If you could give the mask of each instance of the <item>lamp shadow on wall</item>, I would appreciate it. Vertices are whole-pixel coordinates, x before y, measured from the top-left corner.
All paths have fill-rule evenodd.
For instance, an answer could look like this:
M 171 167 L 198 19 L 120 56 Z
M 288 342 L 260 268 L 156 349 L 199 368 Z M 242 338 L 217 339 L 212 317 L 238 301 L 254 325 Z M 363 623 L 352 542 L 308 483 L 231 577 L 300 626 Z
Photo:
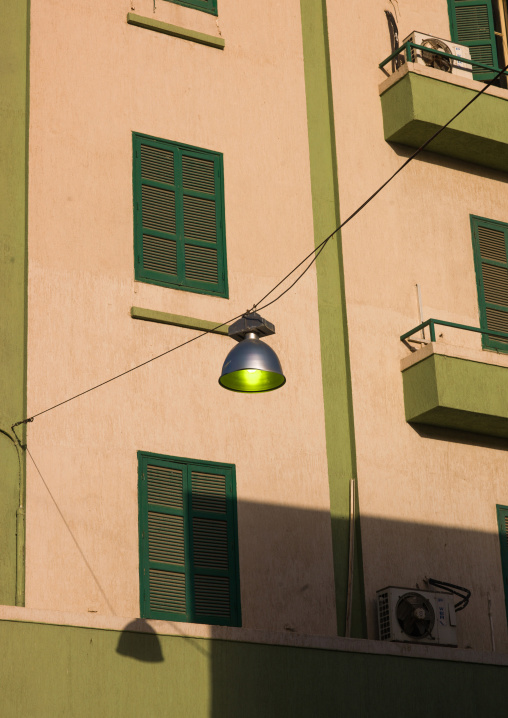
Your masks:
M 139 618 L 128 623 L 123 630 L 119 639 L 116 651 L 120 655 L 133 658 L 139 661 L 155 663 L 163 662 L 164 660 L 160 641 L 156 633 L 146 620 Z

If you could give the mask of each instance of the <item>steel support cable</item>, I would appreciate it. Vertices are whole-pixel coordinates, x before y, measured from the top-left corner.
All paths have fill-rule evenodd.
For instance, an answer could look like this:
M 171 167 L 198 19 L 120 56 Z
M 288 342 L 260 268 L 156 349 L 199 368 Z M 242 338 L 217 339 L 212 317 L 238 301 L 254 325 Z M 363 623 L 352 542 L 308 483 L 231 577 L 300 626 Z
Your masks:
M 282 279 L 248 311 L 262 310 L 275 303 L 294 287 L 316 261 L 329 241 L 376 197 L 390 182 L 458 117 L 490 87 L 496 80 L 508 70 L 508 64 L 485 84 L 483 88 L 469 101 L 448 121 L 442 126 L 426 141 L 412 153 L 400 167 L 355 210 L 341 223 Z M 211 333 L 245 315 L 239 314 L 202 333 L 143 362 L 113 377 L 52 406 L 12 425 L 13 432 L 15 427 L 32 421 L 36 418 L 99 388 L 181 348 Z M 269 302 L 263 305 L 261 304 L 309 259 L 311 260 L 304 270 L 296 278 L 291 285 Z

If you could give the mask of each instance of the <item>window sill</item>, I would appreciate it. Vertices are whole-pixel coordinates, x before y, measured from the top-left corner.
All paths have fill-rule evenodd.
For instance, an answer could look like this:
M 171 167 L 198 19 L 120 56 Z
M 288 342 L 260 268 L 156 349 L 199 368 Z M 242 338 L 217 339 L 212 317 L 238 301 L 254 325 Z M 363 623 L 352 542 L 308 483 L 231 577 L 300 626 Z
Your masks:
M 136 307 L 131 307 L 131 316 L 135 319 L 137 319 L 197 330 L 228 336 L 228 325 L 215 329 L 219 323 L 205 320 L 173 314 Z
M 407 63 L 392 75 L 379 86 L 382 108 L 385 140 L 415 147 L 419 147 L 440 127 L 450 120 L 485 84 L 481 82 L 448 74 L 417 64 Z M 508 90 L 491 87 L 469 108 L 436 138 L 428 147 L 429 151 L 499 170 L 508 171 L 508 136 L 505 129 L 508 124 Z
M 406 422 L 449 428 L 497 437 L 508 437 L 508 357 L 496 354 L 436 343 L 430 343 L 401 361 Z
M 135 26 L 173 36 L 182 39 L 223 50 L 225 46 L 225 42 L 223 38 L 214 36 L 177 26 L 164 22 L 142 16 L 129 12 L 127 15 L 127 23 Z

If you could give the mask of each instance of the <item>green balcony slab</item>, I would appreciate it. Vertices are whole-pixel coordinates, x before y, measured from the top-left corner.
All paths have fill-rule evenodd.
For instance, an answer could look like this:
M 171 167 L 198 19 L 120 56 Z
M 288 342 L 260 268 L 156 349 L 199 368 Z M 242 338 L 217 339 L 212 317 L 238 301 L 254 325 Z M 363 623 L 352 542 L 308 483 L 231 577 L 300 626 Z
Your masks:
M 508 367 L 474 361 L 437 354 L 433 354 L 407 368 L 402 372 L 405 410 L 405 415 L 408 422 L 444 427 L 493 436 L 508 437 Z
M 483 83 L 410 64 L 404 66 L 380 86 L 385 140 L 418 148 L 476 95 L 484 87 Z M 428 146 L 429 151 L 499 170 L 508 171 L 508 91 L 497 88 L 491 88 L 481 96 Z

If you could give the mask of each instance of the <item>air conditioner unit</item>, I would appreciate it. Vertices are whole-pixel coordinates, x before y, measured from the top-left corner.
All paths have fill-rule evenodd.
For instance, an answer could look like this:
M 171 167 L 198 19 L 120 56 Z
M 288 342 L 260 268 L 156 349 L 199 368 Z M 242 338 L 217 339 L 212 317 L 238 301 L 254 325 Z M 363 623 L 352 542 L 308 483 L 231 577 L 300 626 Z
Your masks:
M 460 59 L 455 60 L 438 55 L 415 48 L 411 48 L 412 54 L 412 62 L 425 65 L 431 67 L 456 75 L 472 78 L 472 65 L 460 61 Z M 422 33 L 415 31 L 410 35 L 404 39 L 403 44 L 409 41 L 421 46 L 437 50 L 460 58 L 471 59 L 469 47 Z
M 454 606 L 454 597 L 448 593 L 423 591 L 397 587 L 388 587 L 377 591 L 378 623 L 380 640 L 451 646 L 457 646 L 456 625 L 456 616 Z

